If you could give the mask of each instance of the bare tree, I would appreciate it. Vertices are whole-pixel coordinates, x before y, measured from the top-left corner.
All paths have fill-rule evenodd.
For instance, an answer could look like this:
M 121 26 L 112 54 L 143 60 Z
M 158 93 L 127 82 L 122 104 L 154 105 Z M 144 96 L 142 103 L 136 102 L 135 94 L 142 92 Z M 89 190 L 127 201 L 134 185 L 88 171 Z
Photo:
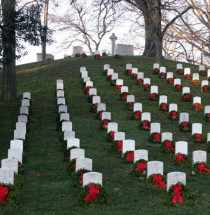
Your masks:
M 55 15 L 51 16 L 51 21 L 58 24 L 57 27 L 59 31 L 68 33 L 68 37 L 63 41 L 62 47 L 68 49 L 73 43 L 78 43 L 86 45 L 91 54 L 94 50 L 98 50 L 105 35 L 112 31 L 114 27 L 116 22 L 122 14 L 117 14 L 113 9 L 112 5 L 107 5 L 98 1 L 88 1 L 82 0 L 84 1 L 73 1 L 68 7 L 68 11 L 61 15 Z

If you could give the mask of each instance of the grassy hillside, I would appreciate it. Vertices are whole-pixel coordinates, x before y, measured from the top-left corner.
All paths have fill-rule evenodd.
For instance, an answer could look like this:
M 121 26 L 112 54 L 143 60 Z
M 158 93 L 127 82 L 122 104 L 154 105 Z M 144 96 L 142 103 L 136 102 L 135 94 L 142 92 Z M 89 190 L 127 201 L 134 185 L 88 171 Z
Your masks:
M 181 92 L 176 92 L 173 86 L 168 84 L 165 79 L 161 79 L 152 74 L 152 66 L 155 61 L 151 58 L 133 56 L 135 57 L 123 57 L 118 60 L 111 57 L 104 57 L 97 61 L 90 57 L 86 59 L 66 59 L 50 62 L 29 64 L 17 67 L 18 94 L 19 98 L 17 103 L 0 103 L 0 159 L 6 158 L 10 140 L 13 140 L 13 132 L 19 111 L 22 93 L 30 90 L 32 97 L 32 105 L 27 144 L 23 187 L 20 191 L 20 203 L 9 208 L 0 206 L 0 214 L 70 214 L 74 215 L 85 214 L 107 215 L 142 214 L 207 214 L 210 210 L 210 176 L 200 177 L 192 176 L 190 167 L 174 165 L 173 159 L 171 155 L 161 153 L 158 145 L 153 144 L 148 141 L 148 132 L 139 130 L 137 121 L 130 119 L 132 112 L 127 109 L 125 102 L 120 101 L 118 92 L 103 75 L 103 65 L 109 63 L 124 81 L 124 85 L 129 86 L 129 93 L 135 95 L 136 101 L 143 103 L 143 111 L 152 112 L 152 122 L 161 122 L 161 132 L 168 131 L 174 133 L 174 141 L 184 140 L 189 142 L 189 156 L 195 150 L 206 150 L 206 144 L 193 143 L 190 138 L 190 133 L 179 132 L 178 122 L 171 122 L 168 118 L 168 113 L 160 111 L 158 107 L 158 101 L 149 101 L 149 92 L 143 91 L 143 86 L 136 86 L 136 81 L 125 75 L 125 66 L 127 62 L 145 73 L 145 77 L 151 78 L 151 85 L 159 85 L 159 95 L 168 95 L 168 103 L 178 103 L 178 112 L 190 112 L 190 122 L 203 122 L 203 134 L 210 132 L 210 125 L 203 120 L 203 111 L 195 112 L 192 108 L 192 103 L 181 102 Z M 126 139 L 134 139 L 136 143 L 136 149 L 147 149 L 149 153 L 149 160 L 160 160 L 164 162 L 164 172 L 179 171 L 187 173 L 187 185 L 191 186 L 196 197 L 196 205 L 192 207 L 187 206 L 179 207 L 172 207 L 164 205 L 164 192 L 146 189 L 145 180 L 140 180 L 131 174 L 132 164 L 127 164 L 122 161 L 121 155 L 110 150 L 110 144 L 106 140 L 106 133 L 99 128 L 100 121 L 96 120 L 96 115 L 90 112 L 90 105 L 83 90 L 79 70 L 80 66 L 85 66 L 94 85 L 97 89 L 103 103 L 107 103 L 107 110 L 112 112 L 112 121 L 119 123 L 119 131 L 126 131 Z M 81 143 L 81 147 L 85 149 L 86 157 L 93 159 L 93 170 L 103 174 L 103 184 L 110 196 L 110 205 L 102 208 L 94 208 L 80 207 L 78 201 L 79 189 L 72 186 L 71 177 L 66 174 L 65 170 L 66 164 L 63 160 L 63 154 L 59 138 L 62 132 L 57 129 L 57 109 L 55 91 L 56 79 L 64 79 L 65 96 L 74 130 Z M 210 95 L 199 92 L 201 87 L 191 86 L 191 92 L 193 96 L 201 96 L 203 106 L 210 105 Z M 175 71 L 177 62 L 164 61 L 168 71 Z M 189 86 L 192 81 L 184 80 L 182 75 L 182 86 Z M 197 72 L 199 67 L 193 66 L 190 71 Z M 210 166 L 210 156 L 208 152 L 208 162 Z M 190 67 L 187 63 L 183 67 Z

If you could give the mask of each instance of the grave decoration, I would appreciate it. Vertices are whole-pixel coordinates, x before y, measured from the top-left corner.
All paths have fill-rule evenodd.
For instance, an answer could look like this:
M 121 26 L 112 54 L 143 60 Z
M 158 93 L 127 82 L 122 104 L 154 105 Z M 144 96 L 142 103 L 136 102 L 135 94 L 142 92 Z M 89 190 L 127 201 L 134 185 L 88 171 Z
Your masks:
M 149 91 L 150 89 L 150 81 L 151 83 L 150 78 L 144 78 L 143 83 L 143 87 L 144 91 Z
M 143 112 L 141 115 L 141 122 L 139 123 L 139 127 L 143 130 L 150 130 L 151 115 L 151 113 L 147 112 Z
M 107 129 L 107 141 L 110 142 L 114 140 L 114 136 L 117 131 L 118 133 L 118 123 L 114 122 L 110 122 L 109 124 L 108 122 Z
M 202 80 L 201 87 L 201 92 L 208 93 L 210 92 L 210 90 L 209 81 L 207 80 Z
M 176 74 L 183 74 L 183 65 L 181 64 L 177 64 L 176 70 Z
M 189 113 L 180 113 L 179 122 L 179 126 L 180 130 L 184 132 L 188 132 L 191 131 L 192 126 L 190 122 L 189 121 Z
M 148 160 L 148 150 L 138 149 L 140 150 L 135 150 L 134 153 L 134 163 L 132 171 L 135 176 L 140 177 L 146 177 L 147 164 Z
M 181 91 L 182 89 L 181 83 L 181 79 L 177 78 L 175 79 L 174 80 L 174 86 L 176 91 Z
M 102 114 L 105 110 L 106 112 L 106 104 L 104 103 L 99 103 L 97 107 L 97 113 L 96 118 L 101 120 Z
M 201 97 L 200 97 L 196 96 L 198 97 L 193 97 L 193 110 L 196 111 L 196 112 L 201 110 L 202 108 L 203 110 L 203 106 L 201 104 Z
M 192 174 L 199 175 L 205 175 L 210 173 L 210 170 L 206 163 L 207 161 L 207 153 L 206 151 L 198 150 L 197 151 L 193 151 L 192 158 Z
M 159 97 L 158 94 L 158 86 L 151 86 L 150 89 L 150 100 L 155 101 L 156 99 L 157 101 Z
M 160 67 L 160 71 L 159 74 L 160 72 L 159 76 L 160 78 L 165 79 L 166 77 L 166 67 Z
M 210 105 L 206 106 L 204 108 L 204 113 L 205 121 L 210 122 Z
M 182 90 L 182 101 L 189 102 L 191 99 L 190 88 L 188 87 L 183 87 Z
M 190 159 L 188 155 L 188 143 L 185 141 L 177 141 L 179 142 L 175 142 L 175 151 L 174 162 L 179 165 L 189 165 L 190 161 Z
M 109 202 L 109 197 L 107 192 L 104 187 L 103 189 L 102 182 L 102 174 L 97 172 L 90 172 L 83 174 L 83 187 L 80 194 L 79 199 L 78 199 L 80 204 L 83 206 L 100 206 L 107 205 Z
M 140 119 L 142 111 L 142 104 L 140 103 L 134 103 L 133 108 L 133 114 L 132 118 L 138 120 Z
M 92 103 L 90 111 L 94 113 L 98 112 L 97 111 L 97 107 L 100 102 L 101 104 L 101 100 L 100 96 L 93 96 L 92 99 Z
M 111 112 L 102 112 L 101 120 L 100 127 L 102 130 L 106 130 L 109 122 L 111 122 Z
M 84 53 L 82 53 L 82 58 L 87 58 L 87 55 Z
M 179 114 L 177 110 L 178 108 L 177 104 L 169 104 L 169 119 L 173 121 L 176 120 L 180 119 L 179 118 Z
M 173 76 L 173 72 L 167 72 L 166 75 L 167 82 L 170 84 L 174 84 Z
M 159 75 L 159 64 L 157 63 L 156 62 L 153 66 L 153 74 L 155 75 Z
M 121 152 L 122 152 L 122 148 L 123 140 L 125 140 L 125 132 L 115 132 L 114 137 L 114 139 L 111 146 L 112 151 Z
M 160 123 L 154 123 L 154 122 L 150 124 L 150 134 L 149 141 L 155 143 L 159 143 L 161 142 L 160 137 Z
M 158 190 L 162 189 L 165 190 L 167 186 L 166 183 L 166 178 L 163 174 L 163 162 L 159 161 L 151 161 L 147 162 L 147 182 L 146 182 L 148 190 L 149 189 L 153 189 Z
M 121 89 L 123 85 L 123 79 L 117 79 L 116 82 L 116 86 L 119 91 L 121 91 Z
M 185 68 L 184 71 L 184 75 L 186 79 L 191 80 L 191 72 L 190 68 Z
M 200 123 L 193 123 L 192 126 L 192 141 L 196 143 L 205 143 L 206 141 L 202 134 L 202 124 Z
M 132 64 L 126 64 L 126 70 L 125 74 L 129 76 L 132 74 Z
M 131 78 L 133 79 L 137 79 L 138 72 L 138 68 L 132 68 L 132 74 Z
M 161 144 L 160 151 L 166 153 L 170 154 L 174 154 L 175 150 L 175 145 L 173 141 L 173 134 L 169 132 L 163 132 L 161 135 Z
M 199 74 L 203 76 L 207 75 L 206 74 L 205 70 L 205 66 L 203 65 L 199 65 Z
M 168 111 L 167 96 L 163 95 L 162 94 L 159 98 L 159 106 L 160 110 L 164 111 Z
M 167 174 L 167 192 L 165 198 L 165 200 L 166 204 L 174 206 L 189 205 L 191 206 L 195 204 L 195 198 L 190 187 L 186 185 L 186 173 L 178 172 L 172 172 Z
M 137 84 L 141 84 L 142 86 L 144 78 L 144 73 L 142 72 L 138 72 L 137 77 Z
M 108 56 L 109 55 L 105 52 L 103 52 L 102 55 L 104 57 Z
M 101 56 L 99 55 L 101 54 L 95 54 L 94 56 L 95 60 L 99 60 Z
M 120 99 L 125 101 L 126 100 L 128 95 L 129 95 L 128 91 L 128 87 L 126 86 L 122 86 L 120 90 L 121 91 L 120 98 Z
M 192 80 L 192 84 L 195 85 L 200 85 L 199 74 L 197 73 L 193 73 Z
M 127 162 L 132 163 L 134 162 L 134 158 L 135 144 L 135 140 L 134 140 L 126 139 L 128 140 L 123 140 L 122 143 L 122 156 L 124 161 Z
M 114 58 L 116 59 L 120 59 L 122 57 L 118 54 L 115 54 Z
M 75 57 L 81 57 L 81 55 L 82 54 L 79 53 L 75 54 Z
M 133 95 L 127 95 L 126 101 L 128 106 L 129 110 L 132 110 L 133 109 L 133 105 L 135 101 L 135 96 Z

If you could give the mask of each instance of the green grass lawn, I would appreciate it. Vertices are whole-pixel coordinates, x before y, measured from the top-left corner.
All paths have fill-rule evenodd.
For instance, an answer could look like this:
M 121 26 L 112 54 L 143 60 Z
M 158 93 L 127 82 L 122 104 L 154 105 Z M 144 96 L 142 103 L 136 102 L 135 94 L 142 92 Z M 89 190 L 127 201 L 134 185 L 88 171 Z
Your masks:
M 149 132 L 139 130 L 137 121 L 131 119 L 132 112 L 127 109 L 126 102 L 120 101 L 118 91 L 110 83 L 103 74 L 103 65 L 109 63 L 124 81 L 124 85 L 129 86 L 129 93 L 135 95 L 136 101 L 143 103 L 143 111 L 152 112 L 152 122 L 161 122 L 161 131 L 173 132 L 174 141 L 184 140 L 188 142 L 189 156 L 195 150 L 206 150 L 206 144 L 193 143 L 190 138 L 191 133 L 179 132 L 178 121 L 172 122 L 168 119 L 168 113 L 160 111 L 158 107 L 158 101 L 149 101 L 149 92 L 143 91 L 143 86 L 136 86 L 136 81 L 125 75 L 125 65 L 130 63 L 144 72 L 145 76 L 151 78 L 151 85 L 159 85 L 159 95 L 168 95 L 168 103 L 178 103 L 178 112 L 190 112 L 190 122 L 199 122 L 203 124 L 203 134 L 210 132 L 210 124 L 203 120 L 203 110 L 199 112 L 193 111 L 192 102 L 181 102 L 181 92 L 176 92 L 173 86 L 168 84 L 166 80 L 152 74 L 152 67 L 155 60 L 151 58 L 132 56 L 134 57 L 123 57 L 117 60 L 111 57 L 104 57 L 97 61 L 90 57 L 86 59 L 75 58 L 49 62 L 28 64 L 17 67 L 18 96 L 18 102 L 8 103 L 0 103 L 0 159 L 6 158 L 10 140 L 12 140 L 23 92 L 30 91 L 32 98 L 32 104 L 27 142 L 26 158 L 24 164 L 24 184 L 20 191 L 19 203 L 10 207 L 0 206 L 0 214 L 16 214 L 20 215 L 27 214 L 70 214 L 74 215 L 85 214 L 105 215 L 144 214 L 196 214 L 209 214 L 210 208 L 210 176 L 200 177 L 191 175 L 191 166 L 176 166 L 171 155 L 161 153 L 158 145 L 148 142 Z M 99 128 L 100 121 L 96 119 L 96 114 L 90 112 L 90 105 L 82 87 L 79 67 L 85 66 L 101 98 L 102 102 L 107 104 L 107 110 L 112 112 L 112 121 L 119 123 L 119 131 L 126 132 L 126 139 L 134 139 L 136 143 L 136 149 L 147 149 L 149 153 L 149 160 L 159 160 L 164 162 L 164 172 L 180 171 L 187 173 L 187 184 L 192 188 L 196 198 L 195 206 L 172 207 L 164 204 L 165 192 L 161 191 L 147 190 L 144 180 L 140 180 L 131 174 L 132 164 L 127 164 L 122 161 L 121 154 L 112 152 L 110 145 L 106 140 L 106 133 Z M 110 205 L 101 208 L 87 207 L 80 207 L 78 201 L 79 189 L 72 186 L 71 177 L 66 174 L 66 164 L 63 160 L 63 153 L 60 140 L 61 130 L 56 130 L 57 126 L 56 83 L 56 79 L 64 79 L 65 95 L 70 114 L 70 119 L 73 123 L 73 129 L 81 142 L 81 148 L 85 149 L 86 157 L 93 159 L 93 171 L 103 173 L 103 184 L 110 196 Z M 182 75 L 182 86 L 191 86 L 191 92 L 193 96 L 202 96 L 202 106 L 210 105 L 210 94 L 200 93 L 200 87 L 192 86 L 190 81 L 184 79 Z M 177 62 L 169 61 L 164 61 L 168 71 L 175 71 Z M 191 72 L 198 72 L 198 66 L 191 66 Z M 210 157 L 209 152 L 207 162 L 210 166 Z M 189 67 L 188 63 L 183 66 Z

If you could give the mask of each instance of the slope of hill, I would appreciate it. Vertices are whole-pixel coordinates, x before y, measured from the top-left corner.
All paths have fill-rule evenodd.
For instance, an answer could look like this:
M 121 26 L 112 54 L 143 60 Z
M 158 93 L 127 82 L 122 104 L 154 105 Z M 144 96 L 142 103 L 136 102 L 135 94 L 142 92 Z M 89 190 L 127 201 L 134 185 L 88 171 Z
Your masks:
M 139 57 L 124 57 L 117 59 L 110 57 L 104 57 L 97 61 L 90 57 L 86 59 L 65 59 L 57 61 L 29 64 L 17 67 L 18 95 L 26 91 L 31 92 L 32 102 L 29 129 L 27 140 L 26 156 L 24 164 L 24 182 L 19 194 L 19 204 L 8 207 L 0 206 L 0 214 L 71 214 L 75 215 L 80 214 L 121 215 L 130 213 L 143 214 L 207 214 L 210 209 L 210 176 L 197 177 L 191 174 L 191 166 L 178 166 L 174 164 L 173 156 L 159 152 L 160 145 L 148 142 L 149 133 L 139 129 L 137 121 L 131 119 L 132 111 L 128 110 L 126 103 L 119 99 L 119 92 L 110 83 L 103 74 L 103 65 L 107 63 L 118 73 L 120 78 L 124 79 L 124 85 L 129 86 L 129 93 L 136 96 L 136 102 L 143 103 L 143 111 L 152 112 L 152 122 L 161 122 L 161 132 L 168 131 L 174 133 L 174 141 L 183 140 L 189 142 L 189 157 L 194 150 L 206 150 L 206 144 L 193 143 L 191 139 L 191 133 L 180 132 L 177 121 L 169 121 L 168 113 L 160 111 L 158 107 L 158 101 L 150 101 L 149 92 L 145 92 L 142 86 L 137 86 L 136 81 L 125 75 L 125 65 L 129 63 L 143 71 L 146 77 L 151 78 L 151 85 L 159 85 L 159 95 L 168 95 L 168 103 L 178 103 L 178 112 L 190 112 L 190 122 L 199 122 L 203 124 L 203 132 L 205 136 L 210 130 L 209 123 L 205 122 L 203 111 L 195 112 L 192 106 L 192 102 L 182 102 L 181 97 L 181 92 L 177 92 L 172 85 L 168 84 L 166 80 L 152 74 L 152 67 L 155 62 L 153 58 Z M 149 160 L 160 160 L 164 162 L 164 172 L 179 171 L 187 173 L 187 185 L 191 186 L 196 198 L 196 205 L 192 207 L 187 206 L 179 207 L 165 206 L 164 201 L 165 196 L 164 191 L 148 190 L 144 181 L 132 175 L 132 164 L 127 164 L 122 161 L 121 155 L 112 151 L 110 145 L 106 140 L 106 133 L 99 128 L 100 121 L 96 120 L 96 115 L 90 112 L 90 105 L 87 101 L 87 97 L 84 93 L 79 70 L 80 66 L 85 66 L 103 102 L 107 104 L 107 110 L 112 112 L 112 121 L 119 123 L 119 130 L 126 132 L 126 138 L 136 140 L 136 149 L 147 149 L 149 153 Z M 76 137 L 80 139 L 82 148 L 86 149 L 86 157 L 93 158 L 93 170 L 103 174 L 103 184 L 110 196 L 110 205 L 102 208 L 94 208 L 80 207 L 78 201 L 79 189 L 72 186 L 71 177 L 66 174 L 66 164 L 63 160 L 60 139 L 61 131 L 57 129 L 57 109 L 55 91 L 56 79 L 64 79 L 65 95 L 70 114 L 70 118 L 73 123 L 73 129 L 76 133 Z M 6 158 L 10 140 L 13 140 L 13 132 L 19 111 L 21 97 L 17 103 L 0 103 L 0 159 Z M 182 86 L 191 86 L 192 96 L 201 96 L 203 106 L 210 105 L 210 99 L 209 94 L 200 92 L 200 86 L 193 86 L 190 80 L 185 80 L 183 76 L 179 76 L 182 80 Z M 175 71 L 177 62 L 164 61 L 168 71 Z M 193 66 L 190 71 L 198 73 L 198 67 Z M 210 166 L 210 156 L 208 152 L 207 162 Z M 188 64 L 182 65 L 189 68 Z

